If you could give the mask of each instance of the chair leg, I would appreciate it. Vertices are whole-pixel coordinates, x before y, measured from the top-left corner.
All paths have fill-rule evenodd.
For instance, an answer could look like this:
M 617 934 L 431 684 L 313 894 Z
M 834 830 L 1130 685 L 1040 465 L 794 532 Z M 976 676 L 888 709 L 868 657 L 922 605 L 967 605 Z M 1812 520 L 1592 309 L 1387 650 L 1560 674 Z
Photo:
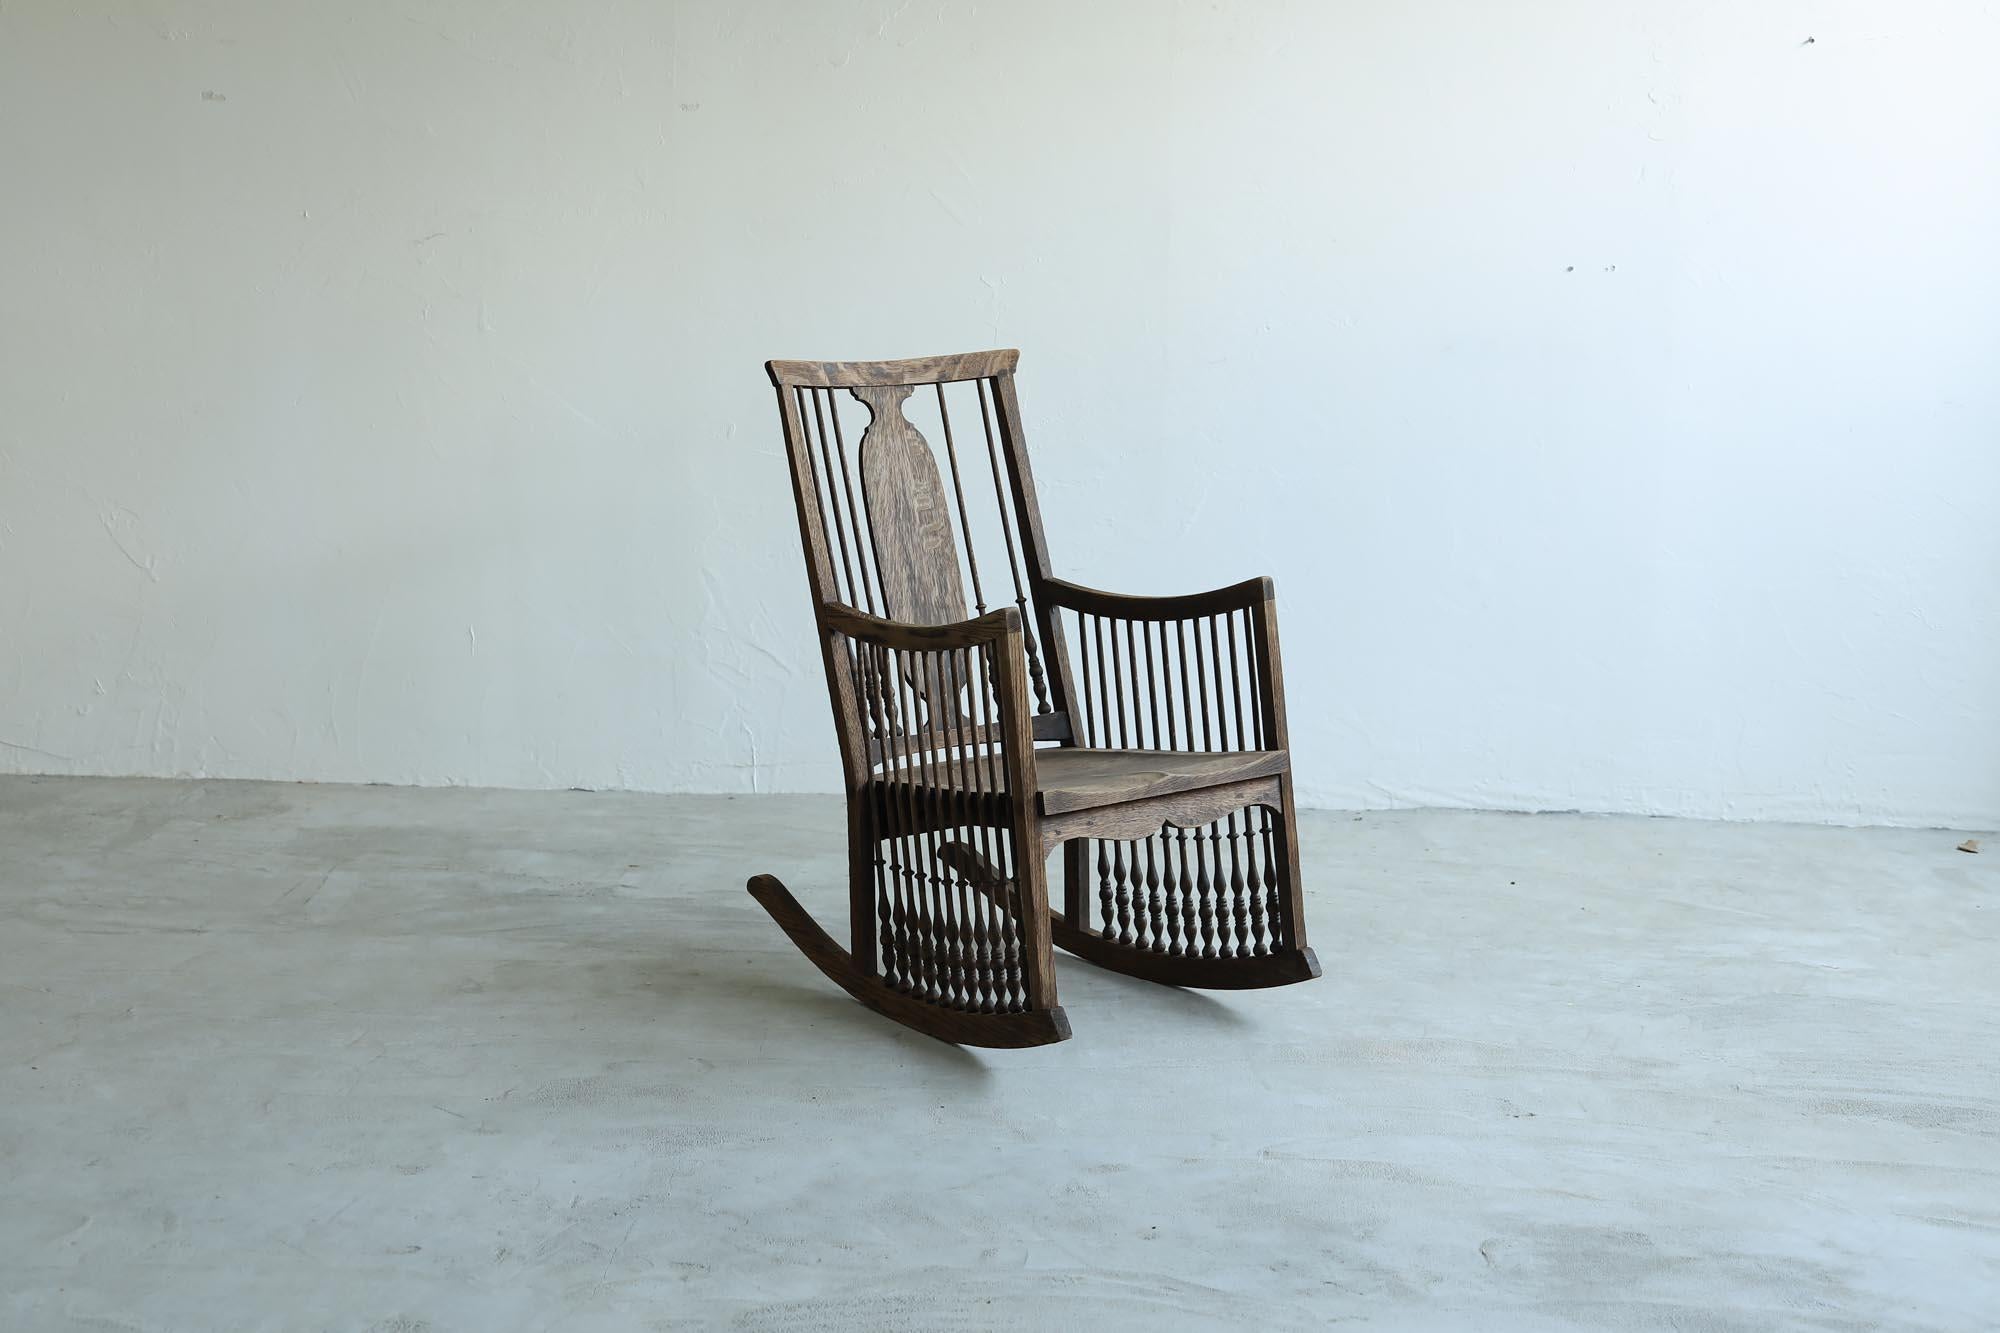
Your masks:
M 853 950 L 841 948 L 774 876 L 760 875 L 748 881 L 748 890 L 801 950 L 823 973 L 862 1004 L 917 1031 L 951 1043 L 987 1047 L 1029 1047 L 1065 1040 L 1072 1034 L 1064 1011 L 1054 1003 L 1035 1004 L 1038 994 L 1053 998 L 1053 983 L 1036 961 L 1048 948 L 1046 894 L 1038 879 L 1023 892 L 996 877 L 997 893 L 961 872 L 955 843 L 938 833 L 877 839 L 859 814 L 851 821 L 850 900 Z M 1034 916 L 1024 917 L 1017 904 L 1036 903 Z
M 1279 882 L 1275 894 L 1276 911 L 1274 915 L 1280 934 L 1288 946 L 1308 953 L 1302 889 L 1298 873 L 1299 845 L 1291 776 L 1287 773 L 1281 778 L 1280 789 L 1281 808 L 1274 813 L 1272 836 L 1276 844 L 1273 860 Z
M 1306 945 L 1296 851 L 1298 845 L 1287 783 L 1281 789 L 1282 808 L 1254 807 L 1198 829 L 1168 827 L 1148 838 L 1119 842 L 1075 840 L 1064 846 L 1066 905 L 1089 895 L 1082 881 L 1095 867 L 1099 923 L 1064 915 L 1051 920 L 1054 945 L 1109 970 L 1164 984 L 1207 989 L 1253 989 L 1295 984 L 1323 975 L 1315 953 Z
M 1088 844 L 1086 840 L 1078 839 L 1062 844 L 1064 900 L 1064 919 L 1074 927 L 1083 928 L 1089 925 L 1089 879 L 1086 855 Z

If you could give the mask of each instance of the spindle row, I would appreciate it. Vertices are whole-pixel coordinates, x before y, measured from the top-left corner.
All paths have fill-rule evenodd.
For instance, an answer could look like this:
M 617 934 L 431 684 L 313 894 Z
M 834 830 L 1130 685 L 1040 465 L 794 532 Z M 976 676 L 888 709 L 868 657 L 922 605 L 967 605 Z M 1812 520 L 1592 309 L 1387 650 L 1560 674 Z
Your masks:
M 904 406 L 919 434 L 931 425 L 944 442 L 962 570 L 970 584 L 977 616 L 990 609 L 977 555 L 982 544 L 991 549 L 995 529 L 1005 551 L 1015 606 L 1024 626 L 1024 647 L 1036 712 L 1052 712 L 1050 686 L 1034 628 L 1035 620 L 1017 532 L 1012 465 L 994 424 L 998 385 L 988 378 L 934 386 L 930 395 L 916 395 Z M 849 391 L 793 385 L 792 393 L 824 532 L 830 534 L 840 561 L 833 571 L 834 592 L 844 604 L 871 614 L 890 615 L 867 506 L 857 502 L 861 460 L 849 457 L 848 438 L 862 439 L 869 415 Z M 976 456 L 963 467 L 948 400 L 959 395 L 963 412 L 967 384 L 976 400 L 984 438 L 988 477 L 979 478 Z M 974 472 L 973 493 L 978 502 L 968 507 L 966 473 Z M 990 497 L 979 483 L 990 479 Z
M 877 764 L 876 800 L 866 816 L 873 863 L 879 972 L 892 986 L 936 1004 L 976 1012 L 1018 1012 L 1027 1006 L 1019 925 L 1011 905 L 1016 850 L 1010 831 L 991 820 L 993 796 L 1006 791 L 1004 756 L 997 742 L 1000 714 L 992 683 L 991 649 L 987 645 L 927 650 L 901 649 L 848 639 L 845 643 Z

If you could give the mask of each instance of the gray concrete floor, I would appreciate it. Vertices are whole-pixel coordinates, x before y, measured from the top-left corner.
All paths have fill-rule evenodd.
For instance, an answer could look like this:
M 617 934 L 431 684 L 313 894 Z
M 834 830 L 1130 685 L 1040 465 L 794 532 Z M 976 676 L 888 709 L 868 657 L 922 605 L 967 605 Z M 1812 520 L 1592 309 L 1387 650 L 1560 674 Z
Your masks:
M 856 1006 L 819 977 L 741 890 L 748 872 L 775 871 L 831 923 L 839 917 L 840 814 L 831 800 L 0 778 L 0 1325 L 10 1329 L 1305 1328 L 1349 1319 L 1400 1329 L 1974 1329 L 2000 1325 L 2000 855 L 1962 855 L 1948 833 L 1430 812 L 1306 818 L 1314 940 L 1329 975 L 1310 986 L 1234 996 L 1168 990 L 1061 963 L 1074 1041 L 1040 1051 L 975 1054 L 910 1035 Z

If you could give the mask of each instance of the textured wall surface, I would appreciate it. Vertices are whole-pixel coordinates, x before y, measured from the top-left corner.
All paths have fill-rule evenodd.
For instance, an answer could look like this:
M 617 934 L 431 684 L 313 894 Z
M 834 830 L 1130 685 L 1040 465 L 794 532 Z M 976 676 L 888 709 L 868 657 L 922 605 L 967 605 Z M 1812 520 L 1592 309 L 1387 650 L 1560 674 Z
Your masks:
M 291 0 L 121 0 L 0 8 L 0 766 L 4 770 L 730 791 L 831 789 L 838 777 L 763 357 L 901 355 L 1015 344 L 1055 559 L 1072 578 L 1129 591 L 1181 591 L 1268 571 L 1280 588 L 1302 795 L 1326 805 L 1432 804 L 1977 825 L 2000 823 L 2000 148 L 2000 12 L 1991 3 L 1531 4 L 412 3 L 336 7 Z

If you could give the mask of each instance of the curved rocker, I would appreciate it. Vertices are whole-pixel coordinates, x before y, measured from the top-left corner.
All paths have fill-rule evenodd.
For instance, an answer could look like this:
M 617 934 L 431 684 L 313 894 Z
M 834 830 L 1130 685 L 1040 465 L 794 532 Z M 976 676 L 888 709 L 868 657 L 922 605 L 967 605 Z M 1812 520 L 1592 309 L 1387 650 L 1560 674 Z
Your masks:
M 1290 985 L 1319 978 L 1323 971 L 1311 947 L 1243 957 L 1210 957 L 1168 954 L 1121 944 L 1089 928 L 1075 928 L 1058 913 L 1051 913 L 1050 926 L 1055 946 L 1100 967 L 1159 984 L 1198 989 L 1259 989 Z
M 1152 982 L 1186 988 L 1231 990 L 1260 989 L 1289 985 L 1319 978 L 1323 973 L 1314 951 L 1308 946 L 1257 955 L 1208 958 L 1199 954 L 1172 954 L 1120 943 L 1091 928 L 1073 926 L 1063 914 L 1051 911 L 1048 918 L 1053 945 L 1102 968 Z M 1004 882 L 988 861 L 963 843 L 945 846 L 939 858 L 1004 909 L 1011 909 Z
M 848 951 L 838 945 L 774 875 L 758 875 L 747 880 L 748 891 L 818 969 L 863 1005 L 909 1028 L 947 1043 L 994 1048 L 1027 1048 L 1062 1041 L 1071 1037 L 1071 1028 L 1062 1007 L 1014 1013 L 984 1014 L 946 1008 L 912 997 L 861 971 Z

